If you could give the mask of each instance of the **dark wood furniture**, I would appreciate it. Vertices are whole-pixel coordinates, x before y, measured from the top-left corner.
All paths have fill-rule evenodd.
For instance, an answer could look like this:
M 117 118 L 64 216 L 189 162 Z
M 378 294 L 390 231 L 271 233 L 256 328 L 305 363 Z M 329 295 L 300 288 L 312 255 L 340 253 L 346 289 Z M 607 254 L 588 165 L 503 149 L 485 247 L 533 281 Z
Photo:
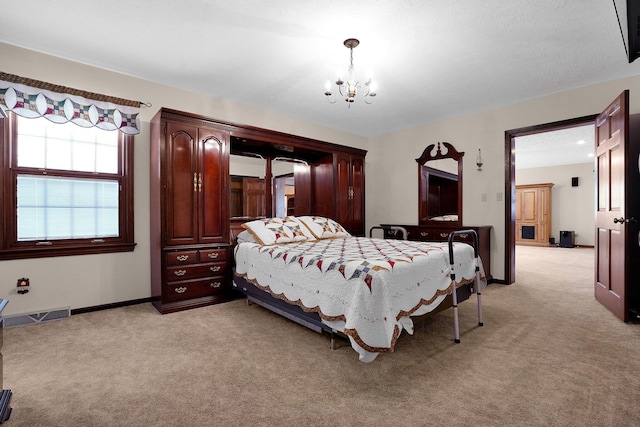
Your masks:
M 231 248 L 243 222 L 266 216 L 275 216 L 273 197 L 271 161 L 295 160 L 293 205 L 286 211 L 294 215 L 319 215 L 339 220 L 353 235 L 364 235 L 364 168 L 365 150 L 330 143 L 264 129 L 230 123 L 179 111 L 162 108 L 151 121 L 150 162 L 150 219 L 151 287 L 153 304 L 161 314 L 226 301 L 235 296 L 231 288 L 232 257 Z M 265 160 L 265 180 L 230 180 L 230 154 L 258 157 Z M 241 210 L 243 216 L 235 217 Z
M 462 190 L 463 180 L 462 176 L 463 168 L 462 163 L 464 152 L 458 152 L 449 142 L 439 142 L 427 146 L 420 157 L 416 159 L 419 175 L 419 200 L 418 223 L 422 225 L 437 224 L 442 222 L 435 219 L 445 216 L 449 217 L 449 223 L 458 226 L 462 226 Z
M 353 234 L 362 236 L 364 233 L 365 222 L 364 213 L 364 156 L 344 154 L 340 153 L 335 156 L 336 183 L 335 187 L 336 197 L 336 213 L 334 219 L 341 224 Z
M 491 259 L 490 236 L 492 226 L 457 226 L 447 223 L 443 223 L 439 225 L 416 225 L 394 224 L 381 224 L 384 231 L 385 238 L 399 238 L 395 231 L 390 229 L 391 226 L 402 227 L 407 230 L 407 239 L 417 241 L 430 241 L 447 242 L 450 232 L 471 229 L 476 231 L 478 238 L 478 250 L 484 269 L 486 278 L 488 283 L 492 282 L 491 267 Z M 471 235 L 459 235 L 455 240 L 471 244 L 473 243 L 473 239 Z
M 453 231 L 473 229 L 478 235 L 478 252 L 482 261 L 488 284 L 492 281 L 491 268 L 491 262 L 490 235 L 492 226 L 472 226 L 462 225 L 463 156 L 465 152 L 458 152 L 453 145 L 447 142 L 437 142 L 426 147 L 420 157 L 415 160 L 418 164 L 419 194 L 419 200 L 418 225 L 390 224 L 382 224 L 385 238 L 400 238 L 397 231 L 389 229 L 390 226 L 402 227 L 407 230 L 409 240 L 446 242 Z M 473 244 L 473 239 L 471 235 L 458 235 L 455 240 Z
M 3 334 L 4 322 L 2 312 L 9 301 L 5 299 L 0 299 L 0 390 L 2 390 L 0 393 L 0 424 L 1 424 L 8 420 L 10 417 L 12 410 L 11 405 L 12 391 L 7 389 L 3 389 L 3 356 L 1 352 L 3 344 Z
M 269 131 L 252 129 L 251 134 L 245 137 L 235 136 L 244 134 L 248 131 L 244 128 L 231 132 L 231 154 L 258 156 L 266 160 L 266 176 L 271 176 L 271 163 L 274 159 L 289 158 L 304 163 L 298 163 L 294 171 L 294 201 L 292 209 L 286 211 L 295 216 L 310 215 L 319 215 L 337 220 L 353 235 L 363 236 L 365 231 L 364 219 L 365 215 L 365 150 Z M 275 216 L 275 207 L 272 186 L 267 185 L 265 189 L 265 217 Z M 252 219 L 250 214 L 246 220 Z
M 230 266 L 228 213 L 230 192 L 228 167 L 229 145 L 229 132 L 205 119 L 161 109 L 151 121 L 151 204 L 151 283 L 153 304 L 160 312 L 165 313 L 220 302 L 228 299 L 230 284 Z

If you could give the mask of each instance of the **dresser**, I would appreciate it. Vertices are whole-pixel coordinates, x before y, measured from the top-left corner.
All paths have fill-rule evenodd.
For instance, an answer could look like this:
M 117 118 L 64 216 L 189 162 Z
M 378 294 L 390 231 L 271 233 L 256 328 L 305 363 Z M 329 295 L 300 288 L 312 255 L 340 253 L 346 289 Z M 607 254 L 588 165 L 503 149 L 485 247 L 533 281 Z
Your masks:
M 482 261 L 487 281 L 491 282 L 493 278 L 491 274 L 491 259 L 490 236 L 492 226 L 449 226 L 445 224 L 423 225 L 382 224 L 385 233 L 385 237 L 396 238 L 401 237 L 385 227 L 395 226 L 404 227 L 407 231 L 407 239 L 417 241 L 431 241 L 444 242 L 448 241 L 450 233 L 454 231 L 472 229 L 477 233 L 478 241 L 478 252 Z M 456 237 L 456 241 L 460 241 L 471 244 L 473 243 L 473 235 L 470 233 L 466 235 L 463 234 Z

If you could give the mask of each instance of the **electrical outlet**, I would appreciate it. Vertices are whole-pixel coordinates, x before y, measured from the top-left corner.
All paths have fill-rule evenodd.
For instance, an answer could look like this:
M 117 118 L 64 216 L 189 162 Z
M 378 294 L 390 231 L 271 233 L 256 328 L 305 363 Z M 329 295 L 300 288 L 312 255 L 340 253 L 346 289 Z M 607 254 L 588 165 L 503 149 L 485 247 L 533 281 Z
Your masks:
M 496 200 L 499 202 L 503 200 L 503 194 L 502 192 L 498 192 L 496 195 Z
M 29 292 L 30 283 L 29 278 L 24 278 L 24 277 L 17 280 L 17 292 L 20 294 L 25 294 Z
M 487 202 L 487 193 L 481 193 L 481 202 Z

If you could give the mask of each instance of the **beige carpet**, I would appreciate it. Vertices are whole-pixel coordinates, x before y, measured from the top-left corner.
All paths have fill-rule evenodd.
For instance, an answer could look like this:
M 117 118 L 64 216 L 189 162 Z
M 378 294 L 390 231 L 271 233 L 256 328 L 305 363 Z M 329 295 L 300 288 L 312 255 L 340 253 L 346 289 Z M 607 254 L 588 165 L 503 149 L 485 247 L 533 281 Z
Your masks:
M 14 411 L 6 426 L 375 426 L 384 425 L 413 426 L 625 426 L 640 425 L 640 325 L 623 324 L 593 299 L 592 249 L 541 248 L 517 248 L 517 283 L 510 286 L 491 284 L 484 294 L 485 327 L 477 327 L 475 305 L 468 302 L 461 305 L 462 344 L 452 343 L 451 309 L 417 326 L 415 336 L 402 336 L 394 353 L 382 354 L 372 364 L 362 364 L 348 344 L 331 352 L 327 335 L 320 335 L 254 305 L 248 308 L 242 300 L 163 316 L 147 304 L 80 315 L 46 324 L 6 329 L 4 341 L 4 387 L 12 389 Z

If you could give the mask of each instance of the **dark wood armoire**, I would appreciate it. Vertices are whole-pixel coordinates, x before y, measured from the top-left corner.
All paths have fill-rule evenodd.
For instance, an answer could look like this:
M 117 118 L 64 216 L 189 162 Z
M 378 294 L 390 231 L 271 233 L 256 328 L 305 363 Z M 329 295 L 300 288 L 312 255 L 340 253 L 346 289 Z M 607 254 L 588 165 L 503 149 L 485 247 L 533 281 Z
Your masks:
M 162 109 L 151 121 L 151 162 L 150 221 L 152 302 L 161 313 L 165 313 L 228 300 L 230 271 L 229 220 L 229 177 L 228 168 L 229 146 L 229 132 L 204 119 Z

